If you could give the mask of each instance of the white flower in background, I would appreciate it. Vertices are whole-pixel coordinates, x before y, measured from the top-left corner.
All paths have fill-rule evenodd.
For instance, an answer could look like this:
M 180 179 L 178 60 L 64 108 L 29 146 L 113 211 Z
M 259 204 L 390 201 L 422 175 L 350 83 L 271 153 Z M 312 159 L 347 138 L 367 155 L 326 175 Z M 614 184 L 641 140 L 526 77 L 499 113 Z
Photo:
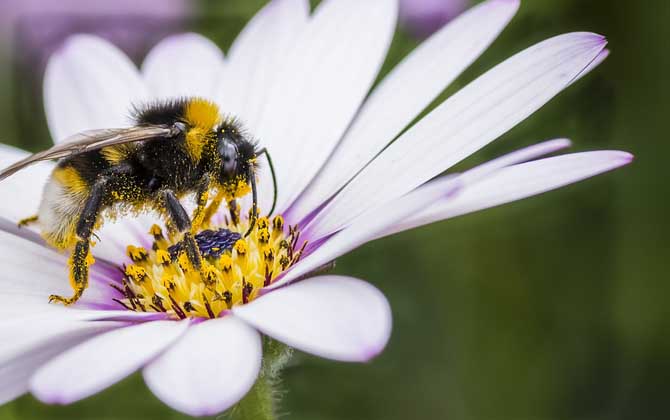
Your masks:
M 195 33 L 168 37 L 149 53 L 139 71 L 126 56 L 111 44 L 89 35 L 73 36 L 52 58 L 45 74 L 44 97 L 49 127 L 56 142 L 82 130 L 126 126 L 131 104 L 178 96 L 201 96 L 216 102 L 224 112 L 238 116 L 274 157 L 279 188 L 277 217 L 261 224 L 245 243 L 213 263 L 232 299 L 221 302 L 194 293 L 199 283 L 174 264 L 161 267 L 161 233 L 148 216 L 105 225 L 95 248 L 90 287 L 77 305 L 67 308 L 46 303 L 50 293 L 68 293 L 66 257 L 44 246 L 33 232 L 14 228 L 16 221 L 34 212 L 52 164 L 36 165 L 0 183 L 0 193 L 14 199 L 0 203 L 0 257 L 4 271 L 0 279 L 0 332 L 7 342 L 0 351 L 0 401 L 8 401 L 28 391 L 47 403 L 67 404 L 92 395 L 141 368 L 148 387 L 165 403 L 192 416 L 223 412 L 246 394 L 257 377 L 262 360 L 261 333 L 300 350 L 334 360 L 366 362 L 384 349 L 392 329 L 389 303 L 377 289 L 359 279 L 330 275 L 306 278 L 317 269 L 366 242 L 396 232 L 538 194 L 630 163 L 630 154 L 617 151 L 586 152 L 532 160 L 570 145 L 567 140 L 551 140 L 510 154 L 460 174 L 438 175 L 502 135 L 598 64 L 607 54 L 604 37 L 590 33 L 573 33 L 554 37 L 520 52 L 464 87 L 403 133 L 418 114 L 489 46 L 517 10 L 516 0 L 489 0 L 464 13 L 422 44 L 370 91 L 394 34 L 397 10 L 395 0 L 324 0 L 310 16 L 307 0 L 281 0 L 270 3 L 248 23 L 225 57 L 216 45 Z M 180 294 L 151 307 L 149 296 L 164 295 L 159 276 L 168 268 Z M 260 171 L 260 209 L 270 209 L 272 190 L 269 173 Z M 3 146 L 0 156 L 4 167 L 27 153 Z M 269 246 L 276 253 L 270 262 L 265 254 Z M 136 281 L 138 276 L 149 276 L 151 283 Z M 268 277 L 265 269 L 270 266 L 276 270 Z

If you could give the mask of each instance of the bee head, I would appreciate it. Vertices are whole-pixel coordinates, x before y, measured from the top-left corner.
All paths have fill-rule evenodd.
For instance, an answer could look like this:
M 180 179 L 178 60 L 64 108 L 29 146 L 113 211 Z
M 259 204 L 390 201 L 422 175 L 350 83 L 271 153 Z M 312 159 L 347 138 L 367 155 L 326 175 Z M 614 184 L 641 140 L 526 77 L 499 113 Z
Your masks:
M 247 183 L 251 180 L 249 178 L 254 173 L 256 156 L 255 145 L 247 136 L 236 121 L 225 121 L 216 129 L 217 141 L 217 151 L 220 158 L 219 180 L 222 184 L 242 177 Z

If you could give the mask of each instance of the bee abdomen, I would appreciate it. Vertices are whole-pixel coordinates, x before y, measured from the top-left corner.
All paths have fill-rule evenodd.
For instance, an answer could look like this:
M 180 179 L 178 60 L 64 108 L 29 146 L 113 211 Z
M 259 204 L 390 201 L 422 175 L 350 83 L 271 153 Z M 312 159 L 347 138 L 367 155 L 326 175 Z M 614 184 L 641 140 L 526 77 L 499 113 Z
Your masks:
M 42 235 L 49 244 L 60 249 L 66 249 L 72 247 L 76 241 L 76 224 L 83 210 L 90 189 L 88 185 L 74 168 L 58 166 L 53 172 L 45 186 L 38 212 L 38 218 Z

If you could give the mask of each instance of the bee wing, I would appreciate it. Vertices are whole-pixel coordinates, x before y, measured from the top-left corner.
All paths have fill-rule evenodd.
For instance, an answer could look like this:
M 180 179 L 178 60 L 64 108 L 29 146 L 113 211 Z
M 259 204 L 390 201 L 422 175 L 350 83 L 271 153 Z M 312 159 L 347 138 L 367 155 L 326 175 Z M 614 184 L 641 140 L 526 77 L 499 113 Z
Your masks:
M 79 154 L 85 152 L 95 150 L 114 145 L 155 139 L 163 137 L 172 137 L 180 133 L 179 129 L 174 128 L 170 128 L 159 126 L 143 126 L 118 129 L 105 129 L 89 130 L 74 135 L 49 149 L 34 154 L 27 157 L 0 171 L 0 181 L 20 170 L 30 165 L 40 161 L 58 159 Z

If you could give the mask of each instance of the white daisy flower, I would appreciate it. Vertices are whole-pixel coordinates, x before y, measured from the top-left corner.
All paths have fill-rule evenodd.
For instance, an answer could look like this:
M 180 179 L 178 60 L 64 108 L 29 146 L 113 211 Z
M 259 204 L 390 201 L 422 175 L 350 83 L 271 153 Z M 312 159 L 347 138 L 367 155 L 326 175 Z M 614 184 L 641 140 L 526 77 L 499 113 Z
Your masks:
M 272 154 L 277 171 L 278 203 L 273 217 L 260 221 L 253 234 L 230 247 L 230 235 L 203 239 L 201 249 L 227 251 L 212 256 L 212 274 L 218 283 L 216 296 L 202 289 L 203 280 L 166 256 L 170 245 L 149 215 L 106 224 L 93 251 L 96 262 L 91 268 L 91 285 L 77 305 L 66 307 L 46 303 L 50 293 L 69 294 L 67 257 L 47 248 L 34 231 L 15 228 L 17 220 L 34 213 L 53 164 L 43 163 L 20 172 L 0 184 L 2 195 L 14 199 L 0 203 L 0 256 L 4 270 L 0 282 L 0 332 L 7 342 L 0 351 L 0 401 L 9 401 L 29 391 L 46 403 L 67 404 L 92 395 L 140 369 L 153 394 L 175 409 L 194 416 L 218 413 L 237 403 L 256 382 L 263 357 L 261 339 L 264 334 L 299 350 L 334 360 L 364 362 L 381 353 L 390 336 L 392 312 L 380 291 L 362 280 L 337 275 L 310 276 L 321 267 L 366 242 L 407 229 L 535 195 L 630 163 L 632 155 L 617 151 L 593 151 L 533 160 L 568 146 L 569 140 L 551 140 L 515 152 L 459 174 L 439 175 L 505 133 L 598 64 L 607 54 L 605 38 L 591 33 L 571 33 L 551 38 L 516 54 L 461 89 L 412 126 L 413 119 L 488 47 L 517 11 L 517 0 L 490 0 L 476 6 L 444 27 L 412 52 L 370 92 L 395 31 L 397 8 L 395 0 L 326 0 L 310 15 L 308 0 L 276 0 L 261 10 L 238 36 L 226 57 L 214 43 L 196 34 L 172 35 L 152 49 L 139 69 L 115 46 L 91 35 L 74 35 L 50 60 L 45 74 L 44 99 L 49 127 L 56 142 L 83 130 L 127 126 L 130 106 L 156 99 L 184 96 L 206 98 L 218 104 L 223 113 L 237 116 Z M 273 191 L 268 169 L 259 172 L 260 209 L 269 209 Z M 0 149 L 0 162 L 4 167 L 27 154 L 5 146 Z M 221 215 L 214 223 L 235 231 Z

